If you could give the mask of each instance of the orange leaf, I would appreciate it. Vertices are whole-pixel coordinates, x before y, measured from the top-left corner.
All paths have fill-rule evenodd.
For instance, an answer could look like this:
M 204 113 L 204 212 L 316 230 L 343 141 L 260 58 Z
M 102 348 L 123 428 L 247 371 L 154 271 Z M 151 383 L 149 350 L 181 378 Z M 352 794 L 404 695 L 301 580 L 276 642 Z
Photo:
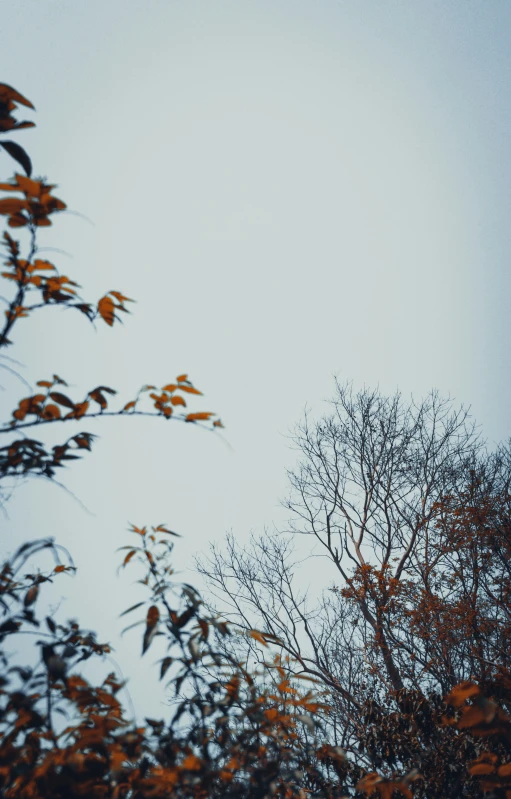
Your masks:
M 89 393 L 90 398 L 98 404 L 99 404 L 102 410 L 107 409 L 107 402 L 104 396 L 101 392 L 99 388 L 97 388 Z
M 183 382 L 187 381 L 188 376 L 187 374 L 183 374 L 179 376 L 178 375 L 177 380 L 179 382 Z
M 124 406 L 123 411 L 127 411 L 135 407 L 136 403 L 135 401 L 130 401 Z
M 200 770 L 202 763 L 200 759 L 196 755 L 191 754 L 184 758 L 182 765 L 183 769 L 194 771 Z
M 449 695 L 445 699 L 446 703 L 455 707 L 459 707 L 464 703 L 466 699 L 479 695 L 480 691 L 479 687 L 470 681 L 464 681 L 453 688 Z
M 478 763 L 468 768 L 469 773 L 473 776 L 480 775 L 487 775 L 493 773 L 495 770 L 495 766 L 487 763 Z
M 43 191 L 44 183 L 41 181 L 37 181 L 20 174 L 16 174 L 16 182 L 21 191 L 30 197 L 39 198 Z M 45 188 L 55 188 L 53 186 Z
M 133 302 L 135 301 L 125 296 L 121 293 L 116 291 L 112 291 L 109 293 L 113 296 L 121 303 L 129 301 L 129 302 Z
M 136 550 L 131 550 L 126 556 L 123 562 L 123 566 L 126 566 L 135 554 L 136 552 Z
M 150 645 L 155 635 L 159 618 L 159 611 L 157 606 L 153 605 L 148 610 L 146 622 L 146 630 L 143 639 L 142 655 L 146 652 Z
M 171 401 L 172 405 L 176 406 L 177 405 L 186 406 L 186 404 L 185 399 L 178 395 L 171 397 Z
M 98 312 L 103 319 L 109 326 L 113 326 L 115 318 L 115 305 L 112 299 L 107 295 L 99 300 L 97 308 L 98 308 Z
M 32 109 L 35 109 L 31 102 L 13 88 L 7 84 L 1 83 L 0 86 L 0 101 L 6 104 L 10 102 L 14 102 L 23 105 Z
M 28 607 L 36 601 L 39 590 L 39 585 L 33 585 L 27 592 L 24 598 L 24 607 Z
M 56 405 L 50 404 L 46 405 L 42 413 L 42 418 L 50 420 L 59 419 L 61 415 L 59 408 Z
M 9 215 L 18 213 L 26 208 L 26 201 L 16 198 L 5 198 L 0 200 L 0 214 L 5 215 Z
M 179 385 L 180 390 L 184 391 L 185 392 L 194 394 L 198 395 L 202 395 L 202 392 L 201 392 L 192 386 L 188 385 L 180 384 L 182 385 Z
M 90 446 L 92 436 L 89 434 L 78 434 L 73 438 L 78 448 L 84 448 L 90 451 L 91 447 Z
M 185 419 L 187 422 L 202 421 L 208 420 L 214 413 L 208 412 L 198 412 L 196 413 L 191 413 L 187 415 Z
M 86 413 L 89 407 L 89 401 L 83 401 L 85 402 L 77 403 L 74 407 L 72 416 L 77 419 L 82 418 Z
M 267 642 L 263 636 L 259 631 L 255 630 L 250 630 L 249 633 L 250 637 L 251 637 L 255 640 L 261 643 L 266 647 L 268 646 Z
M 46 270 L 55 271 L 55 266 L 50 262 L 45 260 L 35 259 L 33 265 L 28 267 L 28 272 L 37 271 L 42 271 Z

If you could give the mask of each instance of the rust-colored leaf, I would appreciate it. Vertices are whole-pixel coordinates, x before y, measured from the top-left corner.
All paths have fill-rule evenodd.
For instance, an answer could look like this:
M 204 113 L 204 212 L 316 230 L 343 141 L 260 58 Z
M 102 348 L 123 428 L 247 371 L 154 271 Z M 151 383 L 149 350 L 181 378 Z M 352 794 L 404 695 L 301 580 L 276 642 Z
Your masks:
M 120 303 L 127 302 L 134 302 L 134 300 L 129 298 L 125 296 L 121 293 L 116 291 L 111 291 L 110 294 L 116 298 Z
M 185 419 L 187 422 L 204 421 L 208 420 L 214 414 L 210 412 L 197 412 L 195 413 L 191 413 L 186 416 Z
M 146 628 L 143 639 L 142 655 L 146 652 L 152 641 L 156 632 L 159 619 L 159 611 L 157 605 L 152 605 L 148 610 L 146 622 Z
M 43 419 L 50 420 L 58 419 L 61 417 L 61 413 L 58 407 L 52 404 L 47 404 L 43 410 L 41 415 Z
M 131 550 L 125 557 L 122 565 L 125 566 L 127 565 L 136 553 L 136 550 Z
M 97 308 L 99 314 L 108 326 L 113 326 L 115 319 L 115 305 L 112 299 L 107 295 L 99 300 Z
M 83 417 L 86 413 L 89 407 L 90 403 L 86 399 L 86 401 L 79 403 L 75 404 L 73 410 L 72 414 L 73 418 L 79 419 Z
M 201 392 L 192 386 L 190 385 L 181 384 L 180 386 L 179 384 L 179 389 L 185 392 L 197 395 L 202 395 L 202 392 Z
M 453 688 L 449 695 L 445 699 L 446 703 L 455 707 L 458 707 L 464 704 L 467 699 L 479 695 L 480 691 L 479 687 L 471 681 L 464 681 Z
M 474 776 L 491 774 L 495 772 L 495 766 L 488 763 L 478 763 L 473 765 L 469 766 L 468 770 L 470 774 Z
M 0 214 L 5 215 L 9 215 L 18 213 L 26 208 L 26 201 L 16 198 L 4 198 L 0 200 Z
M 102 410 L 106 409 L 108 404 L 106 399 L 100 389 L 101 388 L 97 388 L 89 393 L 90 398 L 98 404 L 99 404 Z
M 74 436 L 74 440 L 78 448 L 84 448 L 90 451 L 91 447 L 91 438 L 92 438 L 91 434 L 87 434 L 78 434 Z
M 42 194 L 46 191 L 47 195 L 54 186 L 46 186 L 42 180 L 34 180 L 29 177 L 27 177 L 16 173 L 16 182 L 21 191 L 27 195 L 27 197 L 36 198 L 41 198 Z
M 249 633 L 250 637 L 267 647 L 268 645 L 265 639 L 261 633 L 259 631 L 255 630 L 250 630 Z
M 10 102 L 18 103 L 34 110 L 34 107 L 30 101 L 8 84 L 0 83 L 0 102 L 7 104 Z
M 39 591 L 39 587 L 37 584 L 32 586 L 27 592 L 24 598 L 24 607 L 28 607 L 34 604 L 37 598 Z
M 189 771 L 196 771 L 201 769 L 202 763 L 200 759 L 196 755 L 191 754 L 184 758 L 182 764 L 182 768 Z

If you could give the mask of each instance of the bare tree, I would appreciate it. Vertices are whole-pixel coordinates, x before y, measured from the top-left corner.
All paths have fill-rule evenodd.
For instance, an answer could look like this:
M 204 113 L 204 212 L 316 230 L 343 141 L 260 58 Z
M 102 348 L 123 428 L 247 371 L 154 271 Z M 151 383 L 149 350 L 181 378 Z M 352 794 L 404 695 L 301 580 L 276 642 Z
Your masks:
M 367 390 L 355 392 L 350 385 L 337 384 L 330 412 L 316 422 L 307 414 L 293 436 L 301 457 L 297 468 L 289 474 L 291 491 L 285 506 L 291 511 L 288 529 L 252 540 L 246 550 L 230 535 L 225 549 L 214 547 L 209 558 L 198 563 L 218 606 L 242 629 L 257 628 L 279 638 L 282 650 L 292 657 L 292 670 L 318 679 L 329 695 L 333 711 L 330 717 L 332 741 L 349 749 L 368 738 L 368 708 L 401 709 L 406 696 L 442 696 L 460 681 L 471 678 L 489 679 L 500 665 L 509 665 L 506 642 L 511 632 L 510 511 L 511 455 L 507 445 L 489 453 L 467 411 L 433 393 L 420 403 Z M 313 603 L 301 589 L 293 537 L 308 536 L 328 560 L 322 593 Z M 240 636 L 240 647 L 261 658 L 255 641 Z

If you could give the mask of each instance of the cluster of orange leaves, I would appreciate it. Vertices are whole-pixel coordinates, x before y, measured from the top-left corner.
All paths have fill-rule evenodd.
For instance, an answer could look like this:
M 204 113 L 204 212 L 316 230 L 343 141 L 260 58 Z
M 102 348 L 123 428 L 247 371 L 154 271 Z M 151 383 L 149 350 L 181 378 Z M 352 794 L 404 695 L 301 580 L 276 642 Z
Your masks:
M 54 375 L 52 380 L 39 380 L 36 385 L 44 390 L 21 400 L 12 415 L 11 427 L 18 427 L 29 417 L 36 417 L 29 424 L 45 421 L 80 419 L 87 415 L 89 417 L 103 414 L 109 407 L 106 395 L 115 395 L 117 391 L 107 386 L 99 386 L 88 392 L 83 400 L 75 403 L 67 394 L 54 390 L 56 386 L 68 386 L 58 375 Z M 114 414 L 136 413 L 138 404 L 147 396 L 153 401 L 153 408 L 160 415 L 167 419 L 171 417 L 176 407 L 186 408 L 187 404 L 182 394 L 202 395 L 200 391 L 193 386 L 186 375 L 180 375 L 173 384 L 168 384 L 159 389 L 152 385 L 142 386 L 135 399 L 128 402 Z M 208 421 L 214 414 L 210 412 L 190 412 L 179 416 L 186 422 Z M 213 422 L 213 427 L 222 427 L 222 422 L 218 419 Z M 91 403 L 99 407 L 95 410 Z M 147 413 L 143 409 L 140 413 Z
M 66 210 L 66 204 L 51 194 L 56 185 L 47 184 L 42 180 L 33 180 L 28 177 L 16 174 L 13 182 L 0 183 L 0 190 L 8 192 L 20 192 L 24 197 L 11 197 L 0 199 L 0 214 L 8 216 L 8 226 L 15 228 L 28 226 L 43 227 L 51 225 L 50 215 L 56 212 Z
M 92 322 L 99 318 L 112 328 L 120 312 L 129 312 L 125 304 L 133 301 L 118 290 L 110 290 L 94 304 L 82 300 L 78 294 L 79 284 L 66 275 L 60 274 L 55 264 L 38 256 L 37 231 L 52 224 L 52 215 L 66 210 L 66 204 L 51 193 L 55 187 L 44 180 L 31 177 L 32 165 L 26 152 L 15 143 L 0 140 L 3 148 L 25 168 L 27 175 L 16 174 L 12 181 L 0 183 L 0 190 L 9 195 L 0 199 L 0 215 L 6 216 L 10 228 L 25 228 L 31 237 L 27 256 L 21 255 L 21 243 L 4 231 L 3 243 L 7 251 L 4 271 L 0 274 L 15 291 L 5 311 L 5 322 L 0 334 L 0 349 L 12 343 L 9 338 L 16 323 L 44 306 L 55 305 L 77 309 Z M 155 386 L 144 386 L 134 398 L 117 409 L 110 409 L 108 395 L 115 395 L 117 391 L 107 386 L 97 386 L 76 402 L 60 389 L 68 384 L 56 375 L 50 380 L 40 380 L 37 385 L 40 390 L 21 399 L 13 412 L 11 422 L 0 428 L 0 432 L 17 431 L 31 426 L 108 415 L 155 415 L 168 419 L 172 417 L 190 423 L 211 423 L 211 429 L 222 427 L 222 423 L 211 411 L 189 411 L 176 413 L 176 409 L 188 407 L 184 395 L 201 395 L 185 374 L 158 390 Z M 8 475 L 36 473 L 54 477 L 55 468 L 76 457 L 72 449 L 89 449 L 93 436 L 84 431 L 48 451 L 40 441 L 21 437 L 0 448 L 0 478 Z M 34 108 L 31 103 L 10 86 L 0 83 L 0 134 L 31 126 L 33 122 L 17 122 L 13 114 L 19 104 Z

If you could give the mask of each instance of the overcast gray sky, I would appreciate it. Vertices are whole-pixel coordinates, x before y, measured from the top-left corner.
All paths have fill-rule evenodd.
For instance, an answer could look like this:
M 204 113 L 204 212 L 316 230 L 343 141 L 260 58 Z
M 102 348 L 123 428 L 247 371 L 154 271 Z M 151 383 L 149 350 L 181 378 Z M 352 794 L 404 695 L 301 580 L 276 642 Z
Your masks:
M 161 385 L 185 371 L 206 395 L 194 408 L 219 412 L 230 448 L 219 439 L 183 425 L 154 420 L 118 420 L 84 427 L 101 435 L 93 453 L 61 477 L 87 510 L 63 490 L 35 481 L 18 488 L 3 522 L 2 550 L 29 538 L 51 534 L 71 548 L 80 576 L 61 585 L 63 616 L 77 615 L 104 638 L 115 638 L 119 612 L 133 601 L 132 573 L 117 579 L 115 571 L 128 520 L 138 524 L 166 522 L 184 535 L 175 555 L 180 567 L 230 529 L 242 540 L 284 518 L 277 501 L 286 493 L 285 471 L 295 460 L 286 437 L 308 403 L 316 412 L 333 391 L 333 375 L 363 385 L 420 396 L 433 387 L 469 405 L 492 441 L 508 436 L 510 428 L 509 319 L 511 63 L 511 5 L 508 1 L 362 0 L 111 0 L 106 1 L 2 0 L 2 78 L 35 102 L 37 128 L 20 134 L 39 172 L 60 185 L 58 193 L 78 215 L 63 214 L 39 242 L 64 249 L 72 256 L 54 255 L 58 267 L 79 281 L 89 299 L 115 288 L 138 300 L 122 328 L 92 330 L 84 318 L 54 311 L 19 325 L 16 352 L 31 382 L 57 372 L 80 392 L 102 383 L 119 388 L 127 400 L 146 381 Z M 152 682 L 152 652 L 139 664 L 140 634 L 116 642 L 138 711 L 157 715 L 160 697 Z M 1 405 L 11 407 L 24 393 L 22 385 L 6 381 Z M 0 163 L 5 178 L 12 167 L 5 156 Z

